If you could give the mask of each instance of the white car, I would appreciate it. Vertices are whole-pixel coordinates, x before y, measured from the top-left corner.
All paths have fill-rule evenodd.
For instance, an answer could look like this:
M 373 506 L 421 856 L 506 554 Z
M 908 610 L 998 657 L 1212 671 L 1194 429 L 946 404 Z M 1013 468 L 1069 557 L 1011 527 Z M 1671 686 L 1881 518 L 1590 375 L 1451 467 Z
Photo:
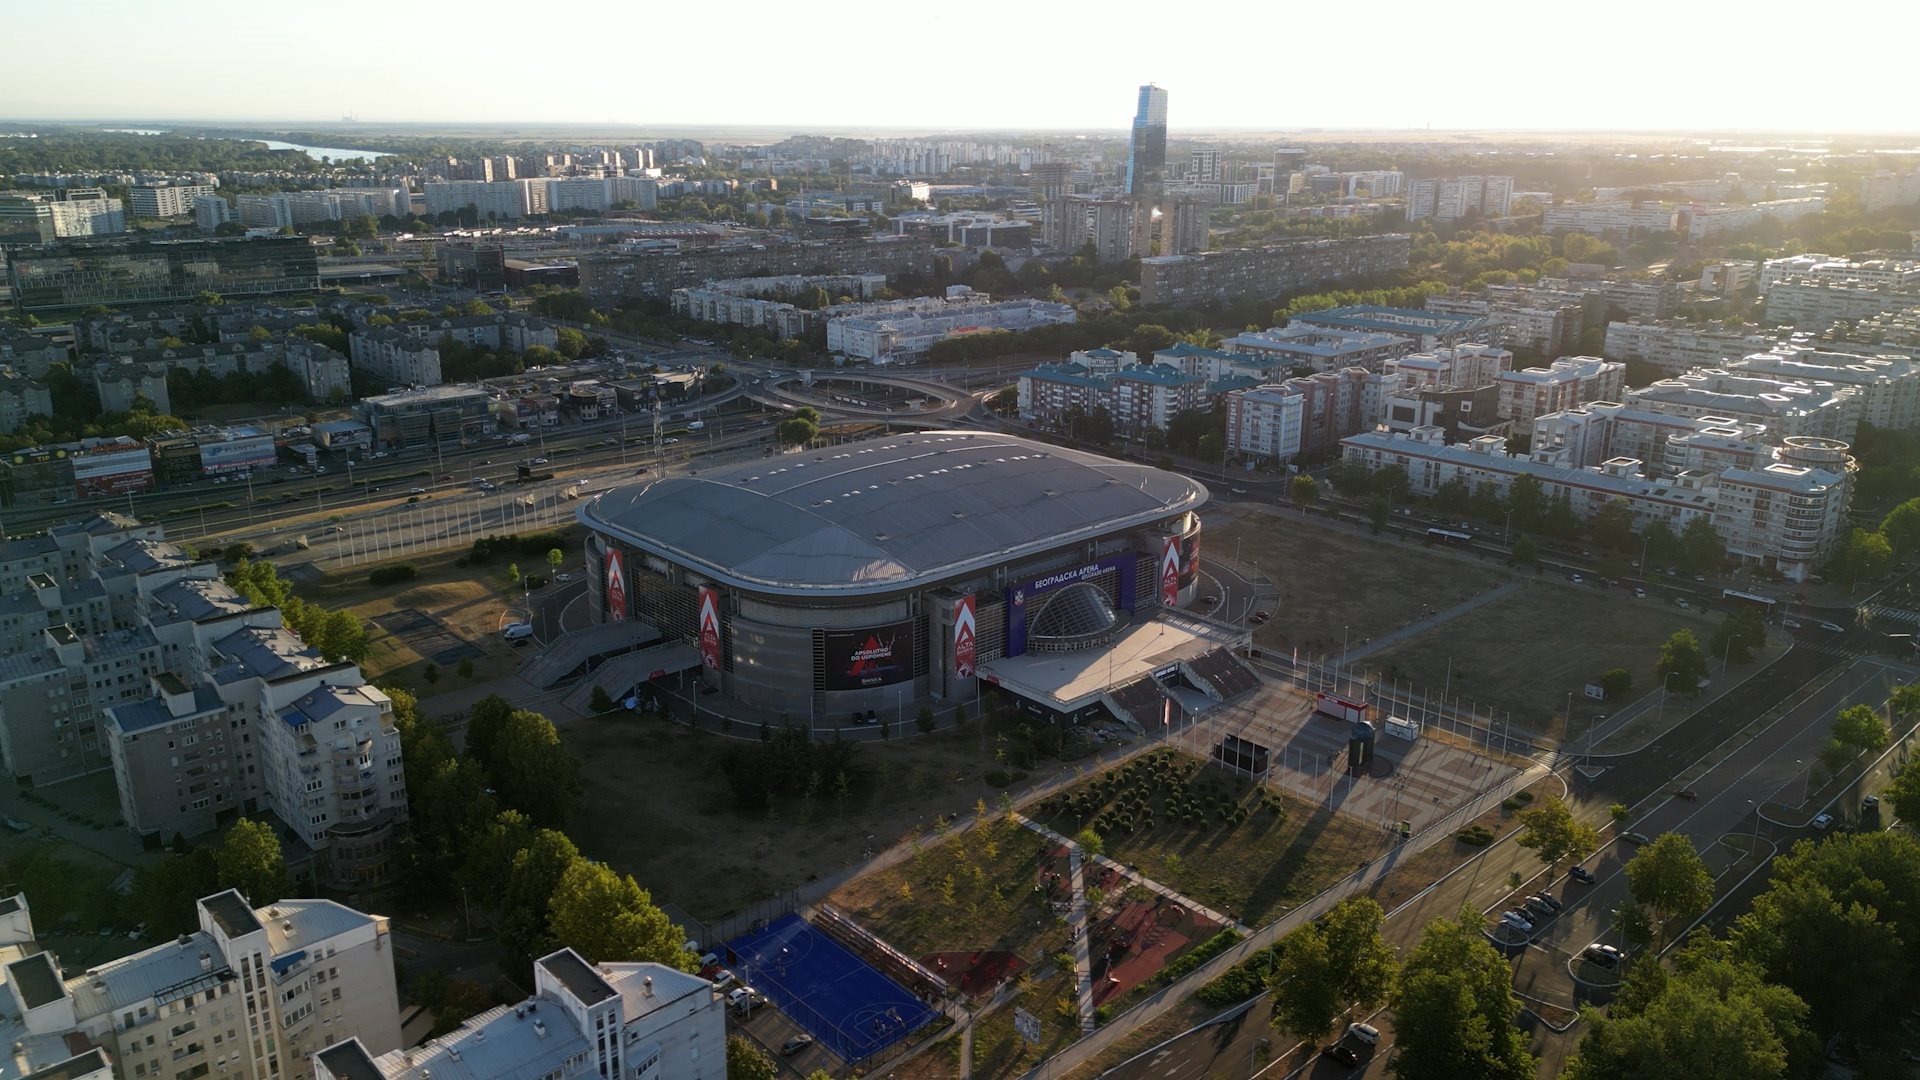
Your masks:
M 376 451 L 370 456 L 374 459 L 385 459 L 390 455 L 385 451 Z
M 1834 820 L 1831 814 L 1825 813 L 1821 813 L 1813 818 L 1809 825 L 1816 831 L 1826 831 L 1833 825 Z
M 1797 620 L 1790 618 L 1782 618 L 1782 625 L 1785 629 L 1792 630 L 1797 630 L 1802 628 L 1804 624 Z
M 1841 634 L 1846 632 L 1844 627 L 1834 623 L 1823 621 L 1818 624 L 1821 629 L 1830 633 Z
M 1522 912 L 1515 910 L 1510 910 L 1502 913 L 1501 918 L 1502 923 L 1524 933 L 1531 933 L 1535 927 L 1532 921 Z

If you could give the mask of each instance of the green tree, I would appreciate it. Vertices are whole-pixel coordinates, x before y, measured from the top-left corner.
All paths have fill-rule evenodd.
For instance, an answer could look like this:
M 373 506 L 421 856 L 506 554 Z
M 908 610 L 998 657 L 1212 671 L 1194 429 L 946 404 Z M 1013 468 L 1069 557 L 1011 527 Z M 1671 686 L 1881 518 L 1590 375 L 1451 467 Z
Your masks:
M 1293 477 L 1289 485 L 1290 496 L 1293 502 L 1304 507 L 1314 506 L 1319 501 L 1319 485 L 1313 476 L 1302 473 Z
M 1579 859 L 1599 846 L 1600 841 L 1597 831 L 1574 817 L 1569 807 L 1558 798 L 1549 796 L 1538 805 L 1522 811 L 1517 818 L 1524 832 L 1517 843 L 1535 851 L 1536 857 L 1553 872 L 1562 861 Z
M 581 859 L 578 850 L 564 834 L 544 828 L 535 833 L 530 843 L 514 853 L 502 892 L 497 925 L 502 951 L 501 966 L 510 976 L 529 978 L 533 959 L 553 950 L 550 922 L 551 902 L 568 869 Z
M 1805 1074 L 1816 1047 L 1806 1024 L 1808 1005 L 1789 989 L 1768 982 L 1759 966 L 1742 960 L 1723 942 L 1710 939 L 1677 953 L 1670 976 L 1657 962 L 1636 966 L 1609 1011 L 1588 1013 L 1588 1031 L 1562 1075 L 1567 1080 L 1642 1080 L 1646 1078 L 1685 1078 L 1689 1080 L 1776 1080 Z
M 736 1034 L 728 1036 L 726 1047 L 726 1080 L 774 1080 L 778 1068 L 772 1058 L 747 1036 Z
M 1369 499 L 1367 506 L 1367 513 L 1371 531 L 1377 535 L 1383 531 L 1391 516 L 1392 511 L 1391 504 L 1387 496 L 1383 494 L 1374 494 Z
M 781 422 L 776 429 L 776 438 L 784 446 L 796 446 L 809 444 L 818 436 L 819 430 L 816 422 L 797 416 Z
M 1764 647 L 1766 631 L 1762 615 L 1757 609 L 1741 608 L 1730 613 L 1718 624 L 1710 638 L 1709 647 L 1715 655 L 1723 656 L 1731 664 L 1746 664 L 1752 659 L 1754 650 Z
M 461 677 L 470 681 L 476 676 L 475 668 L 471 656 L 462 656 L 457 668 L 458 672 Z
M 1379 935 L 1383 912 L 1371 898 L 1357 897 L 1341 901 L 1320 918 L 1288 934 L 1279 946 L 1269 980 L 1274 996 L 1272 1025 L 1309 1043 L 1318 1042 L 1341 1013 L 1354 1006 L 1369 1010 L 1384 1002 L 1392 988 L 1395 971 L 1394 953 Z
M 555 547 L 549 549 L 546 554 L 546 560 L 550 568 L 550 576 L 558 573 L 565 560 L 565 553 L 561 548 Z
M 1511 558 L 1515 565 L 1522 566 L 1531 566 L 1537 564 L 1537 546 L 1531 537 L 1523 534 L 1514 541 L 1511 550 Z
M 1708 666 L 1696 637 L 1690 629 L 1683 628 L 1674 632 L 1663 646 L 1654 670 L 1655 674 L 1669 691 L 1691 696 L 1699 692 L 1701 682 L 1708 676 Z
M 1084 853 L 1090 856 L 1098 856 L 1104 854 L 1104 843 L 1100 835 L 1092 827 L 1081 828 L 1074 838 L 1076 843 L 1082 848 Z
M 1594 515 L 1589 523 L 1589 531 L 1594 543 L 1619 553 L 1637 549 L 1638 539 L 1634 530 L 1634 521 L 1631 508 L 1625 499 L 1616 497 L 1604 504 Z
M 1506 960 L 1485 940 L 1479 915 L 1468 907 L 1455 920 L 1432 920 L 1401 971 L 1395 1005 L 1398 1055 L 1389 1067 L 1397 1080 L 1532 1080 L 1536 1064 L 1515 1021 L 1520 1005 L 1512 990 L 1512 973 Z
M 1920 498 L 1911 498 L 1897 506 L 1883 518 L 1879 531 L 1890 543 L 1893 550 L 1903 559 L 1911 558 L 1920 551 Z
M 1714 899 L 1714 878 L 1688 837 L 1681 833 L 1667 832 L 1638 850 L 1625 867 L 1632 897 L 1654 917 L 1662 940 L 1672 940 L 1674 933 L 1704 914 Z
M 684 948 L 685 934 L 653 903 L 648 892 L 638 886 L 632 877 L 620 875 L 603 864 L 579 859 L 568 866 L 550 901 L 550 930 L 557 945 L 570 947 L 593 962 L 656 962 L 687 972 L 697 970 L 697 959 Z
M 611 712 L 616 708 L 616 704 L 608 693 L 605 688 L 596 684 L 593 688 L 589 701 L 589 707 L 592 712 L 597 715 Z
M 502 801 L 508 806 L 522 810 L 537 826 L 558 827 L 567 821 L 579 799 L 578 760 L 564 747 L 552 722 L 540 713 L 515 709 L 501 732 L 489 773 Z
M 1887 536 L 1854 527 L 1832 563 L 1829 571 L 1847 580 L 1850 588 L 1857 587 L 1861 581 L 1878 579 L 1886 574 L 1892 564 L 1893 550 Z
M 1908 765 L 1896 773 L 1882 795 L 1891 803 L 1897 816 L 1904 821 L 1920 820 L 1920 767 Z
M 1709 518 L 1700 514 L 1689 520 L 1680 535 L 1681 561 L 1686 568 L 1698 574 L 1702 574 L 1716 571 L 1722 566 L 1726 557 L 1724 541 L 1713 527 Z
M 254 906 L 265 906 L 285 897 L 292 889 L 280 840 L 270 824 L 242 817 L 228 830 L 214 855 L 219 887 L 236 889 Z
M 1547 502 L 1541 480 L 1531 474 L 1521 474 L 1510 484 L 1507 499 L 1514 527 L 1523 531 L 1531 531 L 1545 524 Z
M 1608 700 L 1621 698 L 1632 691 L 1633 679 L 1631 672 L 1623 667 L 1615 667 L 1603 672 L 1598 680 Z
M 1888 724 L 1872 706 L 1856 705 L 1838 711 L 1831 732 L 1832 738 L 1856 753 L 1879 753 L 1891 743 L 1892 733 Z

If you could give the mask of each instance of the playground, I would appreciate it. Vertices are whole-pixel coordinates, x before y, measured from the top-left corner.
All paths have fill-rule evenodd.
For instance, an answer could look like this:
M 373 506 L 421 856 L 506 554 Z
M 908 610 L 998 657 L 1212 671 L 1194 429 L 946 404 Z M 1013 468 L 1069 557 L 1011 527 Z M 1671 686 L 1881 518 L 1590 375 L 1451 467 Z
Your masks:
M 735 974 L 848 1064 L 861 1061 L 905 1038 L 938 1015 L 926 1003 L 796 915 L 790 915 L 727 943 Z

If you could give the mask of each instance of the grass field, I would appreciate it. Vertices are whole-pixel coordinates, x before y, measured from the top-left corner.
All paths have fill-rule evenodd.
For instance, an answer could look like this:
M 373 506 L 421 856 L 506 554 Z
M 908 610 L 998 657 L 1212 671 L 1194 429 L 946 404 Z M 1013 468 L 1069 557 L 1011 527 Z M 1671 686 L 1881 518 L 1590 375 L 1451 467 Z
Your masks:
M 1078 1014 L 1071 973 L 1059 970 L 1044 978 L 1032 980 L 1016 999 L 976 1023 L 973 1038 L 972 1077 L 988 1080 L 1017 1077 L 1029 1071 L 1038 1061 L 1055 1053 L 1080 1038 Z M 1038 1046 L 1027 1042 L 1014 1028 L 1014 1009 L 1023 1009 L 1040 1020 L 1042 1040 Z
M 943 951 L 1007 950 L 1034 965 L 1044 961 L 1043 952 L 1066 947 L 1065 931 L 1034 884 L 1053 846 L 1036 832 L 1003 817 L 921 849 L 907 862 L 844 885 L 829 899 L 891 944 L 916 957 Z
M 1271 609 L 1273 619 L 1255 631 L 1256 643 L 1279 651 L 1298 647 L 1303 653 L 1337 654 L 1345 640 L 1353 647 L 1472 597 L 1510 579 L 1504 566 L 1466 561 L 1416 545 L 1375 539 L 1303 521 L 1285 508 L 1222 507 L 1208 509 L 1205 543 L 1208 552 L 1232 559 L 1269 577 L 1282 593 Z
M 524 657 L 501 641 L 499 630 L 509 614 L 524 611 L 521 597 L 505 571 L 510 560 L 500 557 L 483 566 L 457 566 L 467 553 L 466 548 L 450 548 L 443 552 L 338 570 L 296 586 L 300 596 L 323 606 L 351 611 L 370 629 L 369 654 L 362 668 L 370 682 L 392 680 L 429 695 L 433 690 L 422 677 L 426 662 L 408 644 L 372 622 L 372 617 L 412 607 L 440 620 L 456 634 L 487 653 L 474 661 L 474 681 L 483 681 L 512 673 Z M 368 582 L 370 570 L 402 563 L 415 565 L 420 575 L 397 586 L 375 587 Z M 444 688 L 464 682 L 453 670 L 441 669 L 439 687 Z M 536 567 L 543 573 L 546 565 L 530 558 L 521 560 L 523 569 Z
M 1000 768 L 977 719 L 960 732 L 862 744 L 857 754 L 877 772 L 872 797 L 842 807 L 830 799 L 781 803 L 768 812 L 744 813 L 736 809 L 718 763 L 728 740 L 661 721 L 637 720 L 616 714 L 562 726 L 563 741 L 582 763 L 583 805 L 602 809 L 575 822 L 569 830 L 584 852 L 628 874 L 698 919 L 717 919 L 860 861 L 869 848 L 876 851 L 932 827 L 935 817 L 970 813 L 981 799 L 993 805 L 1001 793 L 984 782 L 984 773 Z
M 1444 684 L 1461 704 L 1472 703 L 1529 730 L 1557 738 L 1564 737 L 1568 693 L 1573 695 L 1572 731 L 1576 736 L 1593 716 L 1615 712 L 1623 701 L 1597 702 L 1583 697 L 1583 687 L 1609 668 L 1624 667 L 1634 676 L 1634 698 L 1656 684 L 1651 671 L 1666 638 L 1682 627 L 1692 629 L 1705 645 L 1713 624 L 1705 618 L 1668 604 L 1551 580 L 1536 580 L 1527 587 L 1367 659 L 1366 667 L 1384 677 L 1425 688 L 1437 696 Z
M 1101 834 L 1108 856 L 1189 897 L 1252 926 L 1260 926 L 1308 898 L 1378 852 L 1379 833 L 1286 795 L 1266 790 L 1221 770 L 1204 768 L 1199 759 L 1171 750 L 1158 750 L 1042 802 L 1035 816 L 1060 832 L 1072 834 L 1088 824 Z

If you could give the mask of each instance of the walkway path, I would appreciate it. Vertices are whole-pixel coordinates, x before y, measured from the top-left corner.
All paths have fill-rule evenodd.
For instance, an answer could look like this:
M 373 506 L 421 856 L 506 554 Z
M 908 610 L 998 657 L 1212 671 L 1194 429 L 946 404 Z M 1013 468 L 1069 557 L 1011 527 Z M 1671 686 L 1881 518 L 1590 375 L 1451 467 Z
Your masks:
M 1090 952 L 1089 916 L 1083 872 L 1083 854 L 1079 845 L 1069 842 L 1067 846 L 1072 901 L 1068 919 L 1069 931 L 1072 939 L 1078 1004 L 1082 1037 L 1089 1034 L 1095 1029 L 1095 1013 Z
M 1344 662 L 1349 665 L 1433 628 L 1519 590 L 1525 581 L 1517 578 L 1508 581 L 1458 604 L 1391 632 L 1381 635 L 1358 647 L 1347 650 L 1344 655 Z

